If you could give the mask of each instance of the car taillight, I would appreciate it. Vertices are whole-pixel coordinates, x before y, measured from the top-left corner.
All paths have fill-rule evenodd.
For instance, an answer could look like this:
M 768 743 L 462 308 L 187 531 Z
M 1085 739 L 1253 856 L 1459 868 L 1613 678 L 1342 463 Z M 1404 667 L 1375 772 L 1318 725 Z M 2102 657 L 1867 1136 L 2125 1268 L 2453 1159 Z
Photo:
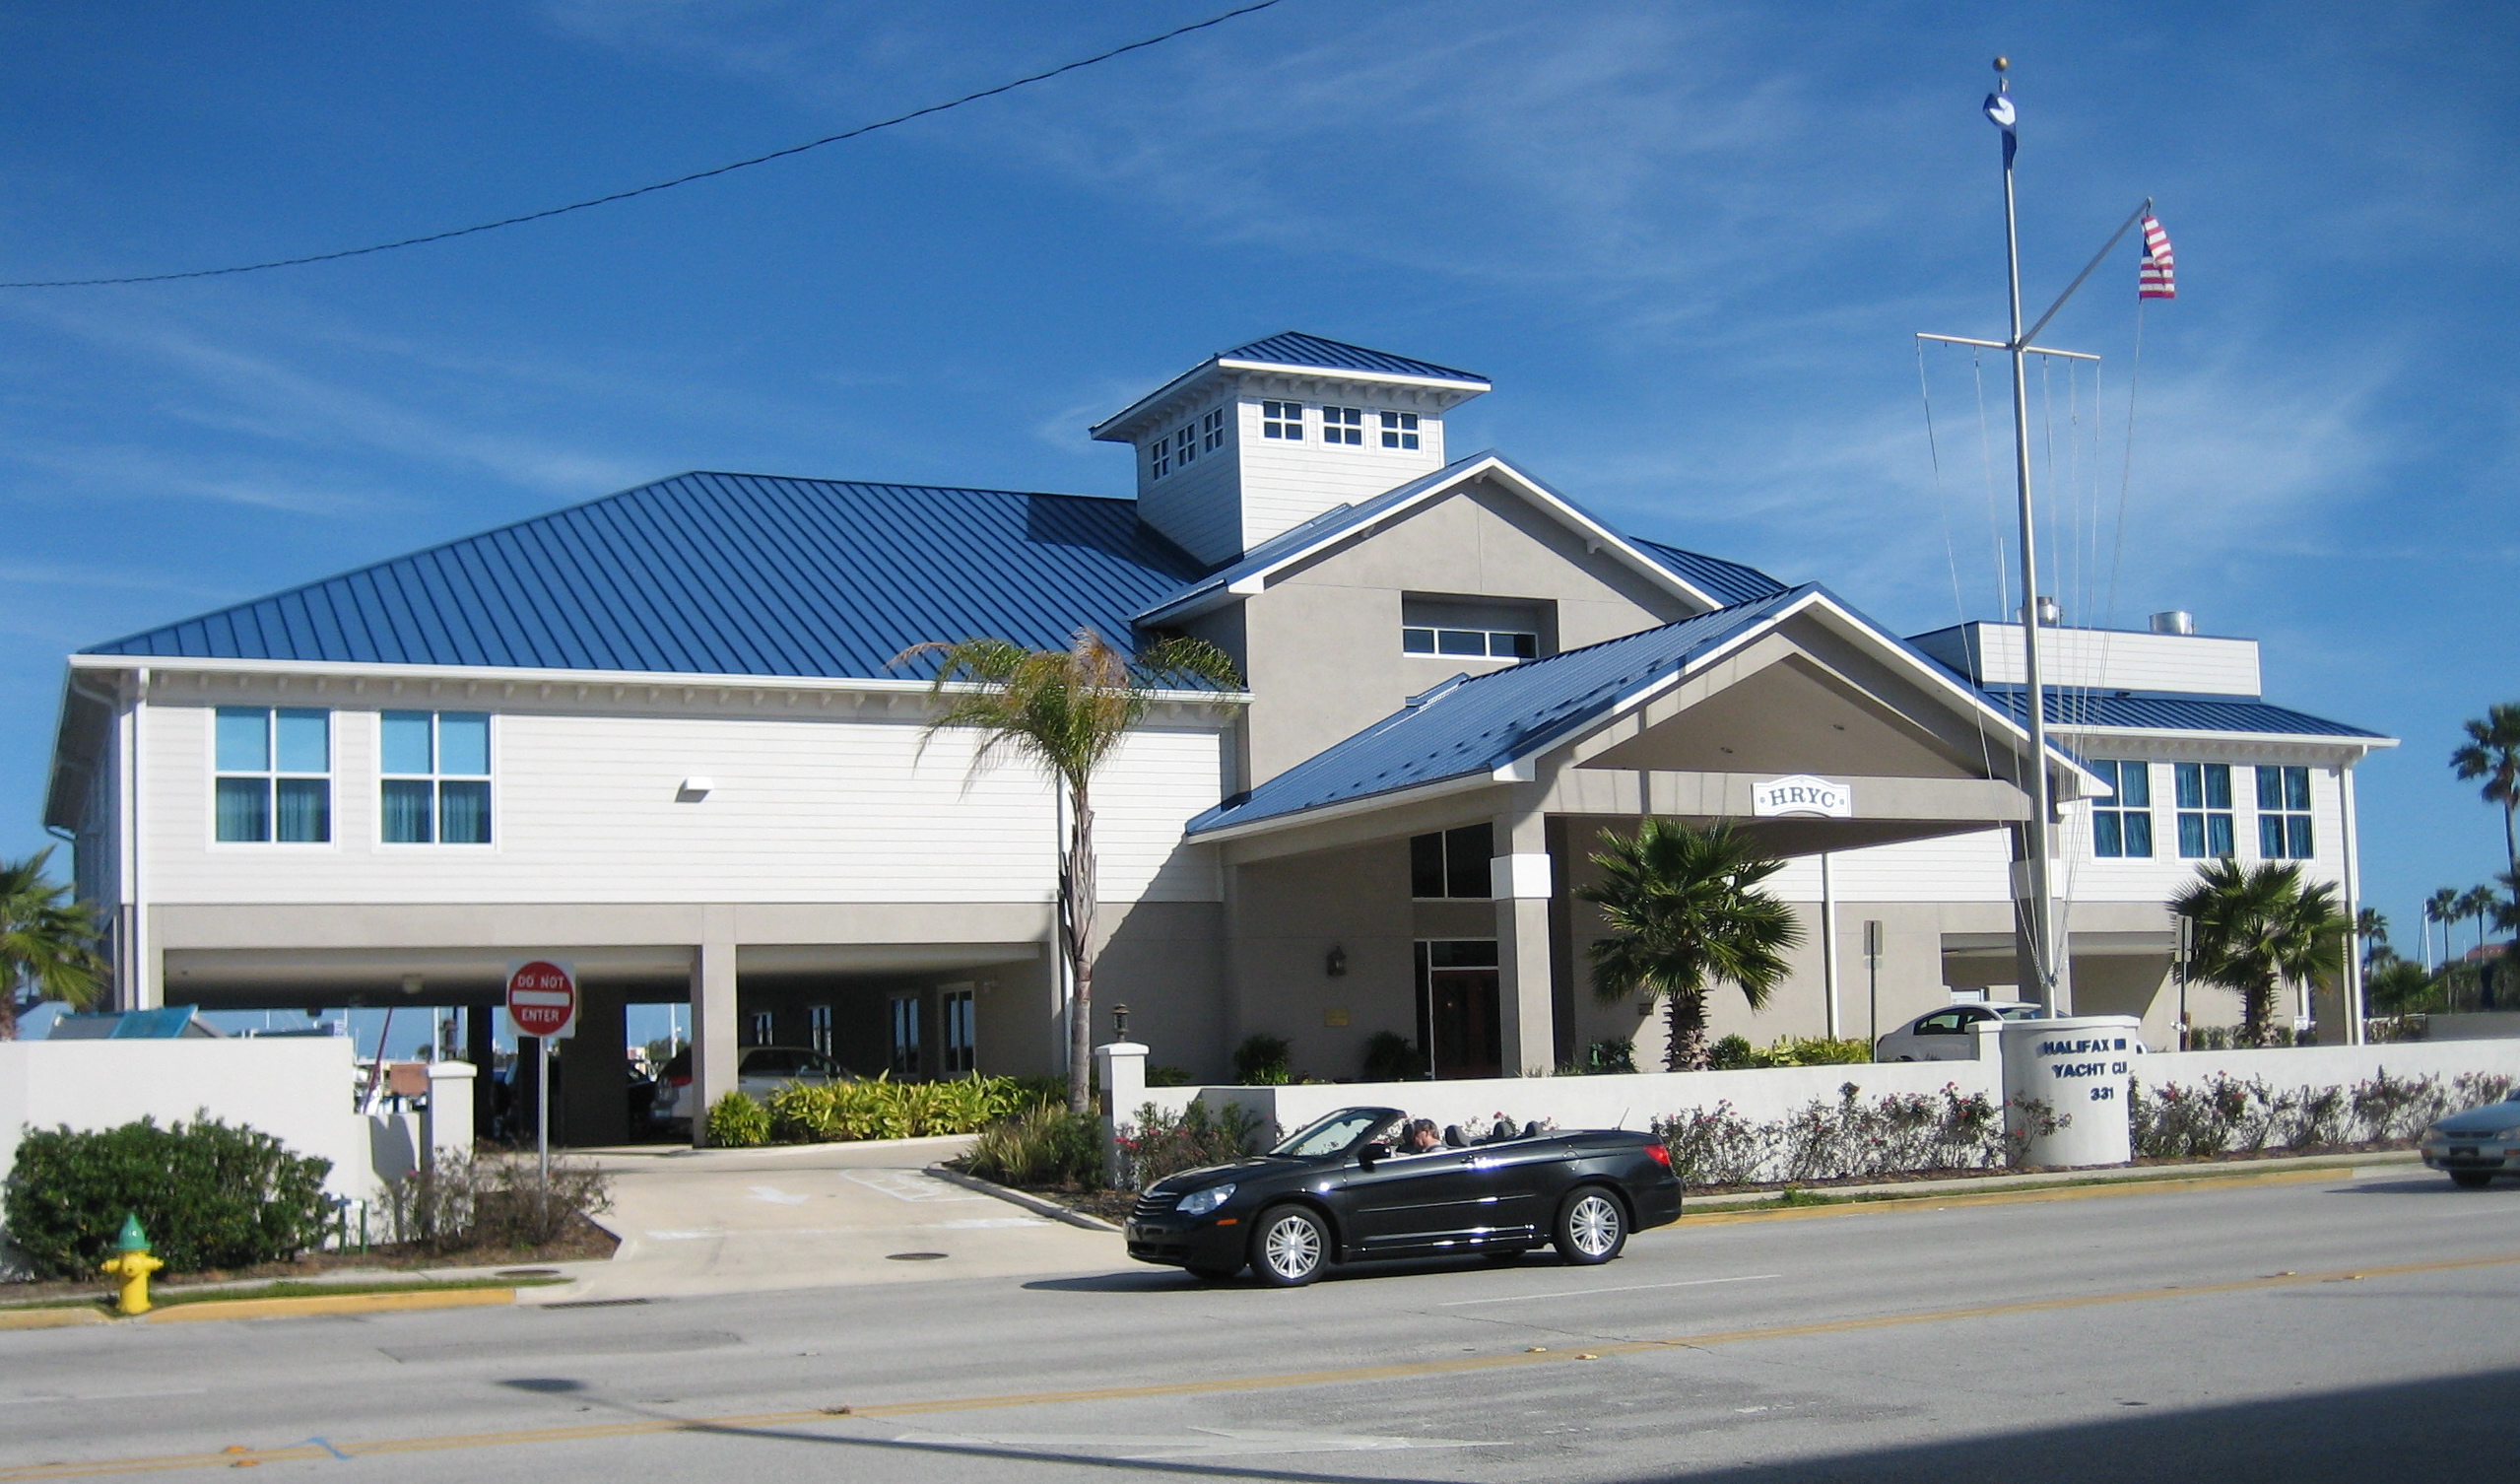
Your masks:
M 1659 1142 L 1648 1145 L 1648 1156 L 1666 1168 L 1672 1167 L 1672 1157 L 1667 1146 Z
M 669 1076 L 666 1080 L 670 1085 L 678 1089 L 688 1087 L 693 1079 L 689 1075 L 683 1076 Z M 1668 1157 L 1666 1153 L 1666 1162 Z

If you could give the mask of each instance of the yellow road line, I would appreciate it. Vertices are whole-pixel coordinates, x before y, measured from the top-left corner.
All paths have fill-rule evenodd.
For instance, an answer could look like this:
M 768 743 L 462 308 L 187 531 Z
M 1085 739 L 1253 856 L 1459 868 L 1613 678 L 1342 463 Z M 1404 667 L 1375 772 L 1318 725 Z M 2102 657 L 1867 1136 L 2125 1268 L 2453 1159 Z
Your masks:
M 873 1404 L 853 1407 L 683 1419 L 652 1418 L 615 1423 L 332 1444 L 330 1449 L 354 1457 L 683 1433 L 738 1432 L 830 1422 L 837 1415 L 876 1419 L 951 1412 L 1262 1390 L 1469 1373 L 1502 1368 L 2054 1312 L 2159 1300 L 2252 1293 L 2300 1286 L 2520 1264 L 2520 1251 L 2487 1255 L 2269 1276 L 2222 1283 L 2138 1289 L 2108 1293 L 1731 1330 L 1639 1341 L 1593 1343 L 1589 1347 L 1202 1381 Z M 302 1446 L 0 1468 L 0 1484 L 322 1458 L 329 1456 L 324 1446 Z
M 1938 1195 L 1893 1196 L 1775 1209 L 1719 1209 L 1684 1215 L 1683 1227 L 1833 1216 L 1872 1211 L 2012 1204 L 2256 1185 L 2325 1182 L 2353 1178 L 2352 1166 L 2244 1175 L 2118 1180 L 2071 1185 L 2053 1185 Z

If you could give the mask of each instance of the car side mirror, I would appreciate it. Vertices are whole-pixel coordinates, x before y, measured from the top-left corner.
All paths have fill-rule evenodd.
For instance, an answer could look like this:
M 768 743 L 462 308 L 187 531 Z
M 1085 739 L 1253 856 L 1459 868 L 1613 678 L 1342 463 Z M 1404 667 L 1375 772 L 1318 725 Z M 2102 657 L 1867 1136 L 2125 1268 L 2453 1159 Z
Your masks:
M 1381 1141 L 1372 1141 L 1362 1146 L 1359 1152 L 1359 1160 L 1360 1164 L 1369 1166 L 1378 1161 L 1389 1157 L 1391 1153 L 1391 1146 Z

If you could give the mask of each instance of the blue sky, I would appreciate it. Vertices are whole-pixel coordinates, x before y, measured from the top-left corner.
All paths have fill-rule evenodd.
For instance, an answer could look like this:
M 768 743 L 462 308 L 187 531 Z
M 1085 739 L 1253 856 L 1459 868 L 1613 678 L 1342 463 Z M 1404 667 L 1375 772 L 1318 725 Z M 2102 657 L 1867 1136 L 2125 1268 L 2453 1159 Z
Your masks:
M 2016 58 L 2029 299 L 2041 304 L 2147 193 L 2177 242 L 2181 299 L 2148 311 L 2130 476 L 2123 428 L 2136 318 L 2130 244 L 2046 336 L 2105 356 L 2095 424 L 2089 381 L 2039 386 L 2042 475 L 2052 430 L 2062 592 L 2081 622 L 2192 608 L 2206 631 L 2262 638 L 2270 698 L 2405 738 L 2361 776 L 2369 894 L 2411 947 L 2419 898 L 2500 868 L 2497 819 L 2442 767 L 2461 718 L 2520 694 L 2510 609 L 2520 558 L 2520 11 L 2509 7 L 1509 4 L 1288 4 L 1086 73 L 796 160 L 554 222 L 346 263 L 187 284 L 0 294 L 0 850 L 33 849 L 64 652 L 91 642 L 677 471 L 700 468 L 1125 494 L 1127 453 L 1084 438 L 1085 426 L 1220 346 L 1293 327 L 1485 371 L 1498 389 L 1455 415 L 1453 447 L 1497 446 L 1626 528 L 1828 584 L 1904 631 L 1995 614 L 1998 597 L 1974 384 L 1965 352 L 1931 361 L 1943 478 L 1929 462 L 1912 332 L 1998 332 L 2003 258 L 1992 132 L 1975 112 L 1997 50 Z M 1204 3 L 849 5 L 617 0 L 502 5 L 15 5 L 0 14 L 0 279 L 157 271 L 323 250 L 513 213 L 720 163 L 1003 81 L 1225 8 Z

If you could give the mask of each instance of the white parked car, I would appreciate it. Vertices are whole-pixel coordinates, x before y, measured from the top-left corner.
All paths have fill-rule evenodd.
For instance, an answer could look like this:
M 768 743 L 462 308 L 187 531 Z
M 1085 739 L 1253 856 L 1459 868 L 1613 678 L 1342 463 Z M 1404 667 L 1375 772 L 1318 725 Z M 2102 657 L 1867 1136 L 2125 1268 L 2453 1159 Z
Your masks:
M 820 1051 L 805 1047 L 758 1046 L 745 1049 L 739 1064 L 738 1089 L 760 1103 L 780 1089 L 795 1083 L 826 1083 L 856 1079 L 856 1075 Z M 660 1076 L 652 1106 L 654 1118 L 660 1123 L 694 1118 L 696 1100 L 690 1047 L 686 1047 L 670 1059 Z
M 1980 1024 L 1997 1020 L 2016 1021 L 2038 1018 L 2040 1006 L 2017 1000 L 1957 1003 L 1916 1018 L 1899 1029 L 1882 1037 L 1876 1046 L 1876 1061 L 1887 1062 L 1973 1059 L 1976 1054 L 1976 1029 Z

